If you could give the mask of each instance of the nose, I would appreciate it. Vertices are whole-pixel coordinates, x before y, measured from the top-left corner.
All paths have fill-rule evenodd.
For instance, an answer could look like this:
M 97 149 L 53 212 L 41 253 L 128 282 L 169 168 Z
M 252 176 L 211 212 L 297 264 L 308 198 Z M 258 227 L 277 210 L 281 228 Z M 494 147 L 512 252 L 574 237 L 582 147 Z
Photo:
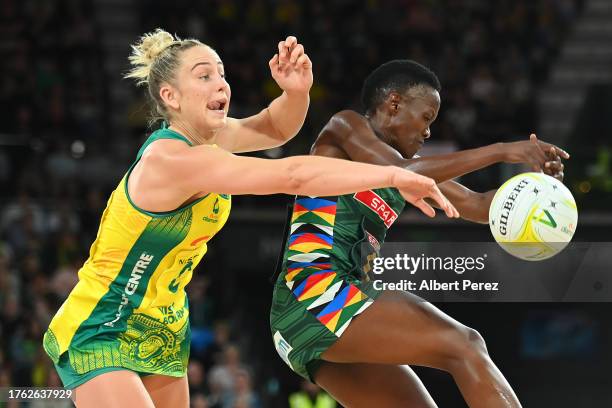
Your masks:
M 429 127 L 427 128 L 425 129 L 427 130 L 425 130 L 423 135 L 425 139 L 427 139 L 431 136 L 431 132 Z
M 227 78 L 221 77 L 218 85 L 218 90 L 224 92 L 229 92 L 230 86 L 226 79 Z

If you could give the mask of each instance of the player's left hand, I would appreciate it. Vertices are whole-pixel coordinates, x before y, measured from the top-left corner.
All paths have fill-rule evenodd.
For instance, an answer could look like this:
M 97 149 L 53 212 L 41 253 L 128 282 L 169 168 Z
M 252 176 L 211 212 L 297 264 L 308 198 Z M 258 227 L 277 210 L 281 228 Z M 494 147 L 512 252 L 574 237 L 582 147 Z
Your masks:
M 278 47 L 278 53 L 273 56 L 269 63 L 271 74 L 273 78 L 282 90 L 288 93 L 308 93 L 313 83 L 312 64 L 308 56 L 305 52 L 302 44 L 298 43 L 297 38 L 293 36 L 289 36 L 283 41 L 279 42 Z
M 560 156 L 554 147 L 550 147 L 549 149 L 545 151 L 546 156 L 547 160 L 542 169 L 544 173 L 557 179 L 560 181 L 563 181 L 564 173 L 564 165 Z

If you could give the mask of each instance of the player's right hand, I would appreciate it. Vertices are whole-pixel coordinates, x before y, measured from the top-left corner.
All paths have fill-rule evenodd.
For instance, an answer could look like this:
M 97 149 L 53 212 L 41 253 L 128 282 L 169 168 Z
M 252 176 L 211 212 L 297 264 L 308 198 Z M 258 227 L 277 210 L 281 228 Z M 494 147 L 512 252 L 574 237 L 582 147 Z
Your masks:
M 563 179 L 563 166 L 561 159 L 567 159 L 570 157 L 568 153 L 562 149 L 552 144 L 540 141 L 535 134 L 531 134 L 529 140 L 502 144 L 504 158 L 504 162 L 511 163 L 523 163 L 528 165 L 532 171 L 540 172 L 543 171 L 547 174 L 557 178 Z
M 305 51 L 303 45 L 299 43 L 296 37 L 292 36 L 288 36 L 285 40 L 278 43 L 278 53 L 273 56 L 269 62 L 272 77 L 283 91 L 290 93 L 293 92 L 308 93 L 313 83 L 312 63 Z
M 459 218 L 459 212 L 441 192 L 433 179 L 415 173 L 404 169 L 396 179 L 395 185 L 406 201 L 417 207 L 425 214 L 430 217 L 435 217 L 435 209 L 424 200 L 427 198 L 432 199 L 446 214 L 450 218 Z

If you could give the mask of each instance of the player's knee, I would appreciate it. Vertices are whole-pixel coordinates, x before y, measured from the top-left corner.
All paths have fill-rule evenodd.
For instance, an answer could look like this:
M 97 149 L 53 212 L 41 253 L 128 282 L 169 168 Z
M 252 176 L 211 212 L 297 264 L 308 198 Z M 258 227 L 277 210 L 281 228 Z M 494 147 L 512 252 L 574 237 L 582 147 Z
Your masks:
M 477 330 L 467 327 L 465 329 L 467 339 L 468 347 L 472 350 L 484 354 L 488 354 L 485 341 L 481 334 Z
M 450 348 L 451 352 L 446 363 L 448 371 L 451 372 L 464 369 L 468 365 L 472 367 L 484 365 L 488 364 L 489 359 L 485 341 L 477 330 L 464 326 L 455 329 L 453 340 L 453 346 Z

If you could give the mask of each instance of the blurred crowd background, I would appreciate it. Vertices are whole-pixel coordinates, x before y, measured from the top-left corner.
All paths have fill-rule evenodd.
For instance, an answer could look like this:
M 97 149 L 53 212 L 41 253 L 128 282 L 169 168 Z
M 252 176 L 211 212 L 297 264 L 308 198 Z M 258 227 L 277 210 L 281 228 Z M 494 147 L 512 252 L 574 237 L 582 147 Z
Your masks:
M 605 242 L 610 225 L 612 181 L 610 155 L 612 78 L 599 75 L 580 87 L 579 61 L 568 60 L 567 44 L 578 40 L 595 43 L 611 31 L 592 29 L 578 39 L 586 17 L 604 18 L 612 28 L 612 4 L 603 0 L 385 0 L 350 1 L 232 0 L 159 2 L 151 0 L 0 0 L 0 310 L 0 386 L 58 386 L 59 380 L 41 347 L 42 335 L 50 319 L 76 283 L 78 270 L 86 258 L 108 197 L 151 129 L 144 90 L 121 78 L 126 71 L 129 46 L 143 33 L 160 27 L 184 37 L 195 37 L 214 47 L 223 59 L 233 92 L 230 114 L 240 118 L 257 112 L 280 93 L 270 75 L 267 63 L 287 34 L 296 35 L 313 61 L 315 78 L 307 122 L 298 136 L 287 146 L 256 154 L 267 158 L 306 153 L 321 127 L 338 109 L 359 109 L 360 84 L 372 69 L 391 58 L 411 58 L 435 70 L 442 84 L 442 107 L 424 154 L 443 152 L 527 138 L 532 131 L 568 149 L 573 157 L 566 164 L 566 182 L 578 200 L 581 221 L 576 240 Z M 223 408 L 254 407 L 335 407 L 317 387 L 302 381 L 285 366 L 272 347 L 267 320 L 272 287 L 268 282 L 281 244 L 286 196 L 234 198 L 229 225 L 216 237 L 188 288 L 193 338 L 189 378 L 193 406 Z M 609 375 L 605 374 L 611 359 L 608 304 L 493 304 L 446 304 L 440 308 L 483 333 L 492 355 L 528 406 L 589 407 L 612 406 Z M 409 210 L 389 239 L 491 241 L 487 226 L 440 222 L 428 223 Z M 461 399 L 449 376 L 430 369 L 418 371 L 441 406 L 461 406 Z M 481 191 L 495 188 L 518 168 L 495 166 L 462 179 L 469 187 Z M 551 112 L 563 112 L 572 101 L 576 106 L 569 126 L 545 125 Z M 554 95 L 572 91 L 556 111 Z M 599 48 L 602 61 L 612 58 L 612 48 Z M 612 71 L 612 61 L 595 72 Z

